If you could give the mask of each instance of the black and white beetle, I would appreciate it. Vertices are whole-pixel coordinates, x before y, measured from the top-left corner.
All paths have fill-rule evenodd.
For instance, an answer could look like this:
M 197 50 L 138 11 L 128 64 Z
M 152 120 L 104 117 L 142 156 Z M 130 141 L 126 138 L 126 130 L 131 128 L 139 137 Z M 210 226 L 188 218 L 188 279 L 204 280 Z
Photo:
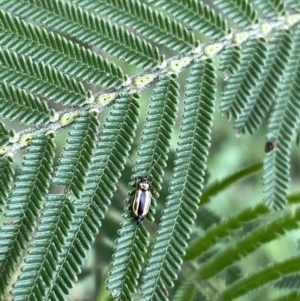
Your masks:
M 143 177 L 138 184 L 138 186 L 133 198 L 132 207 L 133 214 L 135 218 L 136 225 L 139 225 L 147 214 L 149 210 L 151 204 L 152 194 L 150 188 L 150 182 L 147 177 Z M 159 157 L 155 163 L 151 168 L 148 173 L 152 170 L 157 163 L 160 156 Z
M 138 183 L 138 188 L 135 193 L 133 200 L 132 206 L 132 210 L 135 217 L 135 220 L 137 226 L 141 223 L 148 212 L 150 207 L 151 202 L 152 194 L 150 190 L 150 181 L 146 178 L 142 178 L 139 184 Z

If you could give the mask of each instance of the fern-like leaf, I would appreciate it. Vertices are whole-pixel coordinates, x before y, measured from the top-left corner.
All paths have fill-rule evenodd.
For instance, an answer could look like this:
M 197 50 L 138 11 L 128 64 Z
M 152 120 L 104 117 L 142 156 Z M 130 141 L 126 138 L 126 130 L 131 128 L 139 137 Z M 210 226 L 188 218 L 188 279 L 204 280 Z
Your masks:
M 207 155 L 207 149 L 210 143 L 210 130 L 212 123 L 212 118 L 215 88 L 215 74 L 210 60 L 203 62 L 196 62 L 193 66 L 186 87 L 186 94 L 184 120 L 181 127 L 180 139 L 178 145 L 178 156 L 175 162 L 175 168 L 170 185 L 171 194 L 167 197 L 166 208 L 163 213 L 156 240 L 143 279 L 143 283 L 141 289 L 143 293 L 142 300 L 168 300 L 161 290 L 166 286 L 173 286 L 173 282 L 177 277 L 180 266 L 191 230 L 191 226 L 196 218 L 195 210 L 198 206 L 199 197 L 200 198 Z
M 212 2 L 215 6 L 221 10 L 224 15 L 229 18 L 235 23 L 238 25 L 243 26 L 251 24 L 255 24 L 258 21 L 256 17 L 257 13 L 253 8 L 251 3 L 250 3 L 246 0 L 230 0 L 226 1 L 220 0 L 212 0 Z
M 147 0 L 146 2 L 153 4 L 161 10 L 162 9 L 179 20 L 190 26 L 194 29 L 199 30 L 202 34 L 207 35 L 215 38 L 224 36 L 227 32 L 227 27 L 226 23 L 222 18 L 220 14 L 216 14 L 214 10 L 210 9 L 209 6 L 205 5 L 201 2 L 196 0 Z
M 178 85 L 172 76 L 162 76 L 154 90 L 154 94 L 151 100 L 147 116 L 147 121 L 142 133 L 142 142 L 138 149 L 139 158 L 136 163 L 135 172 L 132 178 L 138 181 L 143 177 L 148 177 L 151 183 L 153 194 L 161 189 L 160 183 L 162 180 L 163 170 L 171 138 L 170 133 L 175 123 L 177 114 L 178 92 Z M 130 293 L 135 293 L 138 284 L 137 280 L 144 258 L 143 254 L 147 252 L 148 238 L 149 234 L 146 230 L 143 225 L 138 226 L 134 225 L 132 213 L 132 197 L 135 191 L 132 191 L 126 201 L 127 205 L 124 215 L 125 220 L 120 231 L 120 236 L 117 240 L 113 263 L 112 264 L 113 268 L 110 273 L 107 287 L 113 297 L 114 295 L 117 300 L 131 300 Z M 149 214 L 147 214 L 147 219 L 154 220 L 153 216 L 155 204 L 153 196 Z
M 90 248 L 96 234 L 99 230 L 101 224 L 100 219 L 104 219 L 104 214 L 108 210 L 113 193 L 116 188 L 116 184 L 120 176 L 125 164 L 125 160 L 128 155 L 138 120 L 138 104 L 134 96 L 125 95 L 118 99 L 110 111 L 109 115 L 106 119 L 100 137 L 91 165 L 87 174 L 85 189 L 81 194 L 80 198 L 74 201 L 74 205 L 76 212 L 74 216 L 74 221 L 66 239 L 66 243 L 62 252 L 58 266 L 53 275 L 53 280 L 52 285 L 46 288 L 45 299 L 62 299 L 64 295 L 68 294 L 74 283 L 75 276 L 80 272 L 80 268 L 86 255 L 86 251 Z
M 267 17 L 272 18 L 283 15 L 285 14 L 284 1 L 280 0 L 254 0 L 255 5 L 256 5 L 263 14 L 263 15 Z
M 270 212 L 268 208 L 263 204 L 260 204 L 255 207 L 244 210 L 238 214 L 219 223 L 209 229 L 204 236 L 199 238 L 191 244 L 191 245 L 187 250 L 184 260 L 190 260 L 200 256 L 207 251 L 223 238 L 225 238 L 231 235 L 233 231 L 240 229 L 244 224 L 259 218 L 260 217 L 265 215 Z
M 62 271 L 60 280 L 54 279 L 57 275 L 55 272 L 56 267 L 63 259 L 61 255 L 65 256 L 64 249 L 70 234 L 68 230 L 71 226 L 72 214 L 75 209 L 79 209 L 71 204 L 69 199 L 62 195 L 50 196 L 46 205 L 46 212 L 37 233 L 37 239 L 32 249 L 33 256 L 30 254 L 25 261 L 29 266 L 24 268 L 19 281 L 15 285 L 13 292 L 17 300 L 32 300 L 33 297 L 37 300 L 42 300 L 57 281 L 59 284 L 56 290 L 63 286 L 64 290 L 66 285 L 70 288 L 76 279 L 76 275 L 79 271 L 79 267 L 70 266 L 66 266 L 67 273 Z M 84 112 L 77 120 L 70 132 L 55 175 L 53 179 L 53 183 L 59 185 L 64 185 L 66 194 L 73 192 L 75 196 L 79 196 L 86 178 L 86 170 L 89 166 L 95 142 L 97 138 L 97 130 L 98 122 L 96 117 L 92 113 Z M 47 234 L 43 234 L 50 217 L 51 221 Z M 44 250 L 45 254 L 41 255 L 41 243 L 44 242 Z M 31 268 L 34 265 L 36 273 L 32 273 Z M 50 247 L 54 242 L 56 249 L 54 250 Z M 38 282 L 38 290 L 33 289 Z M 40 236 L 42 236 L 42 242 L 38 241 Z M 78 224 L 77 219 L 73 223 Z M 29 270 L 30 276 L 26 275 Z M 69 170 L 74 171 L 69 174 Z M 48 235 L 48 240 L 44 237 Z M 93 226 L 89 226 L 95 230 Z M 38 252 L 39 256 L 35 256 Z M 45 283 L 41 279 L 45 281 Z
M 23 90 L 15 88 L 14 86 L 9 85 L 4 82 L 0 82 L 0 106 L 1 114 L 4 118 L 8 118 L 11 120 L 19 119 L 17 120 L 21 123 L 30 124 L 35 124 L 48 123 L 51 118 L 54 114 L 54 111 L 49 108 L 46 102 L 42 101 L 30 94 Z
M 54 146 L 52 138 L 43 136 L 33 140 L 24 159 L 22 164 L 21 173 L 18 177 L 15 186 L 12 190 L 8 205 L 8 209 L 5 214 L 5 216 L 12 219 L 12 224 L 5 225 L 1 226 L 0 239 L 1 248 L 0 257 L 1 268 L 0 273 L 2 280 L 0 286 L 0 295 L 3 295 L 11 277 L 16 268 L 22 253 L 31 239 L 30 234 L 32 234 L 37 217 L 38 218 L 42 203 L 47 193 L 51 176 L 54 153 Z
M 262 75 L 266 61 L 267 55 L 267 50 L 266 45 L 264 40 L 259 39 L 256 41 L 250 41 L 248 47 L 244 48 L 242 53 L 243 57 L 239 72 L 235 74 L 242 78 L 235 80 L 235 76 L 232 76 L 230 80 L 222 97 L 220 106 L 222 111 L 228 111 L 229 116 L 233 116 L 235 120 L 241 112 L 245 109 L 249 101 L 249 97 L 251 94 L 251 90 L 256 86 Z M 230 97 L 230 107 L 227 109 L 224 105 L 228 100 Z M 248 61 L 245 62 L 246 57 Z
M 66 145 L 59 161 L 59 165 L 56 171 L 52 182 L 56 185 L 65 186 L 65 192 L 68 193 L 72 192 L 78 199 L 80 194 L 84 189 L 86 171 L 90 165 L 97 135 L 97 128 L 99 123 L 96 117 L 92 114 L 85 112 L 76 121 L 76 123 L 69 134 Z
M 14 171 L 12 167 L 12 161 L 9 157 L 5 158 L 1 157 L 0 160 L 0 205 L 6 205 L 6 201 L 8 196 L 11 189 L 12 183 L 13 181 Z M 3 208 L 0 208 L 1 212 Z
M 279 32 L 270 42 L 267 52 L 267 57 L 264 69 L 260 77 L 260 80 L 255 87 L 250 93 L 247 105 L 243 113 L 238 116 L 237 120 L 235 120 L 234 126 L 237 130 L 237 132 L 244 132 L 246 131 L 252 134 L 258 129 L 273 104 L 274 104 L 283 75 L 287 65 L 292 47 L 292 39 L 289 33 L 283 33 Z
M 37 2 L 32 0 L 24 0 L 20 6 L 16 4 L 6 9 L 20 17 L 30 18 L 34 22 L 39 22 L 50 28 L 63 32 L 83 42 L 96 47 L 131 64 L 142 67 L 153 67 L 158 64 L 161 60 L 158 49 L 153 49 L 150 43 L 145 42 L 138 37 L 127 30 L 98 17 L 98 16 L 70 2 L 54 0 L 51 3 L 46 1 Z M 2 7 L 6 7 L 5 2 Z
M 25 259 L 25 264 L 17 282 L 13 285 L 12 295 L 14 300 L 19 301 L 44 300 L 45 292 L 45 286 L 51 285 L 56 265 L 60 257 L 59 254 L 64 246 L 66 237 L 71 224 L 72 216 L 74 212 L 74 207 L 66 195 L 50 195 L 46 201 L 46 205 L 43 211 L 43 215 L 35 235 L 33 246 L 28 249 L 28 255 Z
M 300 220 L 300 210 L 296 210 L 296 212 L 294 213 L 288 211 L 282 214 L 277 217 L 272 221 L 266 224 L 259 227 L 243 238 L 235 244 L 228 247 L 212 258 L 201 266 L 199 273 L 202 279 L 207 279 L 218 273 L 226 268 L 249 254 L 253 252 L 262 244 L 271 241 L 275 239 L 280 235 L 284 235 L 286 231 L 298 229 Z
M 293 208 L 300 204 L 299 194 L 286 196 L 291 139 L 300 126 L 300 89 L 299 32 L 300 10 L 296 0 L 214 0 L 205 4 L 198 0 L 0 0 L 0 112 L 4 117 L 33 125 L 16 134 L 0 124 L 0 205 L 9 204 L 0 232 L 0 299 L 6 299 L 16 270 L 21 270 L 10 297 L 17 301 L 65 300 L 76 280 L 87 254 L 107 212 L 133 142 L 139 114 L 137 97 L 144 89 L 156 85 L 149 109 L 133 173 L 123 175 L 134 180 L 125 202 L 124 217 L 107 286 L 112 297 L 120 301 L 128 301 L 138 298 L 144 301 L 167 301 L 169 288 L 177 284 L 181 289 L 170 294 L 179 300 L 230 300 L 286 275 L 300 272 L 298 257 L 242 278 L 236 263 L 263 244 L 299 226 L 300 210 L 296 208 L 294 215 L 287 212 L 272 212 L 261 204 L 224 220 L 202 205 L 234 182 L 259 170 L 258 164 L 210 185 L 202 192 L 210 139 L 217 82 L 212 58 L 224 52 L 219 65 L 227 85 L 220 106 L 222 111 L 234 118 L 236 131 L 254 133 L 270 111 L 264 170 L 265 195 L 272 209 L 282 207 L 286 197 Z M 150 256 L 146 255 L 150 235 L 145 227 L 156 218 L 155 211 L 171 144 L 171 133 L 177 117 L 178 87 L 176 75 L 192 67 L 188 80 L 178 147 L 174 152 L 175 160 L 169 194 Z M 132 198 L 143 176 L 149 179 L 152 196 L 151 205 L 144 224 L 136 226 L 132 210 Z M 224 270 L 226 288 L 202 281 L 183 284 L 182 279 L 177 280 L 183 260 L 198 259 L 197 275 L 206 279 Z M 61 155 L 52 183 L 61 186 L 57 195 L 49 194 L 48 187 L 51 183 L 54 150 L 52 133 L 60 132 L 67 127 L 72 127 Z M 21 175 L 13 180 L 12 157 L 21 148 L 28 148 Z M 111 61 L 109 55 L 141 68 L 138 74 L 129 77 Z M 97 134 L 98 122 L 94 114 L 112 106 L 99 138 Z M 196 219 L 205 216 L 196 231 L 205 233 L 187 249 L 187 244 Z M 261 224 L 240 238 L 246 231 L 236 232 L 247 222 L 260 219 Z M 90 83 L 104 86 L 96 89 L 94 95 L 83 86 Z M 153 43 L 169 48 L 166 60 Z M 139 276 L 144 262 L 149 258 L 140 286 Z M 194 277 L 189 269 L 184 269 L 184 279 Z M 233 245 L 226 244 L 231 233 L 236 236 Z M 194 34 L 209 41 L 201 43 L 195 39 Z M 115 230 L 108 222 L 109 236 Z M 58 102 L 54 110 L 48 100 Z M 105 284 L 97 279 L 101 290 Z M 162 204 L 167 193 L 163 190 Z M 285 297 L 298 298 L 291 293 Z M 173 55 L 169 50 L 182 52 Z M 246 27 L 235 29 L 235 24 Z M 61 104 L 69 107 L 60 110 Z M 255 11 L 255 4 L 262 14 Z M 199 203 L 202 208 L 196 213 Z
M 300 256 L 296 256 L 281 262 L 276 263 L 272 264 L 253 273 L 245 277 L 238 280 L 231 285 L 226 288 L 220 295 L 220 300 L 227 301 L 232 300 L 240 296 L 244 295 L 253 290 L 260 288 L 265 285 L 280 278 L 285 275 L 291 274 L 300 271 Z
M 14 135 L 13 131 L 10 132 L 6 127 L 4 124 L 5 123 L 0 122 L 0 152 L 1 150 L 1 146 L 2 146 L 6 145 L 9 141 L 10 138 L 14 136 Z
M 241 50 L 239 46 L 234 46 L 236 47 L 230 47 L 225 50 L 222 54 L 220 60 L 219 66 L 219 70 L 223 72 L 223 76 L 226 81 L 233 74 L 239 70 L 241 61 Z
M 259 80 L 259 76 L 263 69 L 264 64 L 266 57 L 266 53 L 267 49 L 264 40 L 259 39 L 249 41 L 242 51 L 241 56 L 242 54 L 241 61 L 239 72 L 234 74 L 230 79 L 221 98 L 220 103 L 220 108 L 222 112 L 227 114 L 236 118 L 238 114 L 240 114 L 245 107 L 248 101 L 248 96 L 250 95 L 250 91 L 256 84 Z
M 266 203 L 269 207 L 277 209 L 283 207 L 286 202 L 286 195 L 290 178 L 289 176 L 290 162 L 290 149 L 293 136 L 295 133 L 299 123 L 300 117 L 300 104 L 298 100 L 300 92 L 299 84 L 300 76 L 300 60 L 298 51 L 300 46 L 300 29 L 297 29 L 295 34 L 293 47 L 287 70 L 284 76 L 283 87 L 280 91 L 272 114 L 269 121 L 267 137 L 268 143 L 273 143 L 273 149 L 267 152 L 264 163 L 263 179 L 264 187 L 264 198 Z
M 110 0 L 93 7 L 92 12 L 101 14 L 106 18 L 110 18 L 121 24 L 132 27 L 131 28 L 146 38 L 165 46 L 173 50 L 177 50 L 183 52 L 191 50 L 195 42 L 195 39 L 193 35 L 179 23 L 174 20 L 170 22 L 170 18 L 165 16 L 159 11 L 154 10 L 137 0 L 120 0 L 118 1 Z M 92 3 L 92 0 L 86 0 L 82 1 L 78 1 L 78 4 L 83 7 Z
M 85 102 L 87 94 L 82 84 L 73 80 L 66 75 L 53 69 L 41 62 L 41 63 L 36 62 L 29 58 L 23 56 L 19 56 L 14 52 L 4 50 L 0 50 L 0 81 L 8 81 L 12 84 L 14 84 L 21 88 L 32 91 L 32 92 L 41 94 L 44 96 L 57 102 L 61 102 L 66 105 L 69 104 L 81 104 Z
M 15 51 L 25 56 L 29 56 L 33 59 L 53 67 L 81 80 L 107 87 L 120 87 L 123 82 L 127 79 L 120 68 L 104 59 L 100 56 L 83 47 L 69 41 L 65 38 L 58 34 L 46 31 L 36 26 L 29 24 L 10 14 L 0 10 L 1 29 L 0 36 L 0 44 L 3 49 L 7 48 L 11 51 Z

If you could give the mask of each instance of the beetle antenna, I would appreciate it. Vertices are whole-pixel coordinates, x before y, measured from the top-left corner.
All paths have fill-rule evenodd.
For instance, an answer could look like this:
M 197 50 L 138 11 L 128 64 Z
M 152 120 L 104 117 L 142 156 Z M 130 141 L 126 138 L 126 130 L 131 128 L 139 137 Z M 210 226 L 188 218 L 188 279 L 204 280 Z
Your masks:
M 135 162 L 129 157 L 127 158 L 136 166 Z
M 148 175 L 149 175 L 152 169 L 155 167 L 159 160 L 161 156 L 160 154 L 158 158 L 156 161 L 150 169 L 149 168 Z
M 160 154 L 156 161 L 153 165 L 154 166 L 151 166 L 147 173 L 147 177 L 148 177 L 151 171 L 156 165 L 161 157 L 161 156 Z M 129 156 L 128 159 L 135 165 L 133 166 L 137 166 L 137 165 Z

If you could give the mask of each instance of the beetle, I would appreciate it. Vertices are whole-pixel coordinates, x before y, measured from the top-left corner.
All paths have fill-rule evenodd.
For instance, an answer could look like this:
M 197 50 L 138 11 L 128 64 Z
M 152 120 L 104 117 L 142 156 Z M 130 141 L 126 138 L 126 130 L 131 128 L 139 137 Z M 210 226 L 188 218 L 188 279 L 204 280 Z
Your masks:
M 139 183 L 133 199 L 132 208 L 133 213 L 135 217 L 136 226 L 137 225 L 141 223 L 148 212 L 150 207 L 152 196 L 152 194 L 150 190 L 150 181 L 146 178 L 142 178 Z
M 150 181 L 147 177 L 143 177 L 138 184 L 137 189 L 134 195 L 132 205 L 132 210 L 135 220 L 136 225 L 139 225 L 143 220 L 147 214 L 149 210 L 151 204 L 152 194 L 150 188 L 151 186 Z M 154 167 L 157 163 L 161 155 L 160 155 L 155 163 L 151 168 L 148 173 L 149 174 L 150 172 Z

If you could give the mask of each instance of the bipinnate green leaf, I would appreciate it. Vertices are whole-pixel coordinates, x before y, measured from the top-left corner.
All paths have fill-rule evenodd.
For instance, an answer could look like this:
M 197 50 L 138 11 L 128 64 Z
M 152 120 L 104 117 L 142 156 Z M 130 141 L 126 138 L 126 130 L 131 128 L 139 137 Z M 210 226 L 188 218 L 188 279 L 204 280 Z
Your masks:
M 68 193 L 72 192 L 78 199 L 84 188 L 86 172 L 91 163 L 97 137 L 99 123 L 96 116 L 91 113 L 85 112 L 77 119 L 75 124 L 71 130 L 70 130 L 66 145 L 64 146 L 64 150 L 59 160 L 59 164 L 55 172 L 55 176 L 53 178 L 53 184 L 58 185 L 65 186 L 65 192 Z
M 220 9 L 227 18 L 229 18 L 235 23 L 241 26 L 249 25 L 250 24 L 254 24 L 258 21 L 256 17 L 257 16 L 257 12 L 253 9 L 253 5 L 246 0 L 230 0 L 226 1 L 218 0 L 212 0 L 212 2 L 216 7 Z
M 136 0 L 116 1 L 110 0 L 98 5 L 93 7 L 93 12 L 103 15 L 103 17 L 112 19 L 121 24 L 128 26 L 130 23 L 131 28 L 142 36 L 168 48 L 182 52 L 189 51 L 195 42 L 194 35 L 186 29 L 183 25 L 172 18 L 172 20 L 163 14 L 160 9 L 156 10 Z M 83 7 L 87 5 L 91 5 L 95 2 L 91 0 L 80 1 L 76 0 L 77 3 Z
M 260 75 L 263 70 L 263 68 L 266 58 L 267 46 L 266 48 L 265 40 L 261 39 L 251 40 L 242 48 L 241 55 L 241 61 L 239 65 L 239 71 L 230 76 L 228 81 L 226 81 L 226 85 L 223 93 L 220 100 L 220 109 L 222 113 L 226 114 L 229 118 L 233 117 L 234 119 L 245 109 L 248 102 L 248 98 L 250 94 L 251 89 L 259 82 Z
M 96 47 L 109 54 L 136 66 L 147 68 L 148 67 L 153 67 L 159 63 L 161 59 L 158 48 L 153 48 L 151 44 L 141 38 L 128 30 L 103 18 L 99 18 L 95 13 L 72 3 L 58 0 L 37 2 L 32 0 L 24 0 L 21 5 L 15 4 L 13 8 L 8 8 L 21 18 L 25 18 L 35 22 L 39 22 L 45 26 L 53 29 L 77 39 L 83 43 Z M 0 5 L 7 6 L 1 0 Z
M 275 239 L 284 234 L 288 231 L 298 229 L 300 220 L 300 209 L 296 209 L 296 211 L 294 212 L 287 211 L 281 214 L 279 214 L 271 221 L 258 227 L 237 242 L 229 245 L 207 261 L 201 265 L 199 272 L 201 279 L 207 279 L 222 271 L 227 267 L 230 266 L 256 250 L 262 245 Z
M 289 61 L 293 42 L 292 37 L 289 32 L 279 32 L 270 40 L 267 51 L 267 56 L 264 67 L 260 76 L 260 79 L 253 88 L 249 90 L 249 94 L 246 107 L 234 122 L 234 126 L 238 133 L 245 132 L 249 132 L 250 134 L 254 134 L 256 130 L 260 127 L 267 114 L 270 110 L 276 100 L 280 86 L 282 82 L 285 71 Z
M 219 298 L 223 301 L 227 301 L 232 300 L 240 296 L 246 295 L 246 294 L 255 289 L 258 289 L 271 282 L 280 279 L 282 276 L 294 273 L 300 271 L 300 256 L 296 256 L 281 262 L 271 264 L 245 277 L 238 280 L 231 285 L 226 288 L 222 293 L 221 291 Z
M 266 43 L 264 39 L 260 39 L 256 40 L 250 41 L 243 50 L 242 53 L 242 62 L 240 66 L 240 72 L 234 74 L 229 82 L 223 95 L 221 101 L 222 102 L 229 100 L 230 104 L 228 111 L 229 116 L 231 116 L 236 120 L 240 115 L 240 114 L 246 110 L 247 106 L 251 99 L 252 92 L 262 79 L 267 61 L 267 53 L 268 49 Z M 224 111 L 226 107 L 222 106 L 221 102 L 221 110 Z M 239 80 L 235 77 L 239 74 Z M 241 74 L 243 75 L 241 79 Z
M 255 4 L 258 8 L 265 16 L 270 18 L 283 15 L 285 14 L 285 5 L 284 0 L 255 0 L 254 2 Z
M 43 211 L 41 220 L 36 232 L 33 244 L 28 250 L 28 254 L 25 258 L 25 263 L 19 276 L 17 281 L 14 285 L 11 293 L 15 301 L 44 300 L 46 289 L 52 282 L 58 262 L 61 260 L 60 255 L 66 242 L 66 237 L 71 226 L 72 216 L 74 213 L 74 207 L 72 203 L 65 195 L 49 195 Z M 66 272 L 63 276 L 65 281 L 75 281 L 74 275 L 69 275 Z
M 287 65 L 282 86 L 268 124 L 267 140 L 265 149 L 266 153 L 263 172 L 263 181 L 264 187 L 263 189 L 265 204 L 271 208 L 277 209 L 282 208 L 287 203 L 286 198 L 290 177 L 289 173 L 290 167 L 290 150 L 293 136 L 294 136 L 300 120 L 300 104 L 299 100 L 300 90 L 299 82 L 300 78 L 300 60 L 298 51 L 300 44 L 300 29 L 298 28 L 294 35 L 294 42 L 288 65 Z
M 3 48 L 9 43 L 9 49 L 25 56 L 29 56 L 38 61 L 49 65 L 65 73 L 82 81 L 86 81 L 96 85 L 101 85 L 109 88 L 113 87 L 115 88 L 120 87 L 123 81 L 126 81 L 127 77 L 123 73 L 121 68 L 97 54 L 84 47 L 70 41 L 56 32 L 51 32 L 30 23 L 23 18 L 18 18 L 15 14 L 13 15 L 5 11 L 0 10 L 1 29 L 0 36 L 0 44 Z
M 234 47 L 230 47 L 225 50 L 220 57 L 219 68 L 219 69 L 223 74 L 224 81 L 226 81 L 235 73 L 239 70 L 241 62 L 241 49 L 238 45 Z
M 1 279 L 0 288 L 0 295 L 3 295 L 13 273 L 16 269 L 20 261 L 21 256 L 27 247 L 32 237 L 35 225 L 40 214 L 40 210 L 48 192 L 51 176 L 54 153 L 54 147 L 53 139 L 48 136 L 39 136 L 33 140 L 24 158 L 20 173 L 11 192 L 8 202 L 8 208 L 4 215 L 12 221 L 6 224 L 2 225 L 0 233 L 0 264 L 2 268 L 0 270 Z
M 116 184 L 121 175 L 121 172 L 124 168 L 130 149 L 135 132 L 138 119 L 139 107 L 136 96 L 127 94 L 117 100 L 115 104 L 111 109 L 103 125 L 103 129 L 100 134 L 100 138 L 94 153 L 93 160 L 88 170 L 86 178 L 85 190 L 80 193 L 80 197 L 74 201 L 74 206 L 75 212 L 71 226 L 66 238 L 66 242 L 63 249 L 60 254 L 60 259 L 58 263 L 58 267 L 54 272 L 52 278 L 52 284 L 46 288 L 45 299 L 61 299 L 68 294 L 73 285 L 77 275 L 80 271 L 83 264 L 86 253 L 90 248 L 95 236 L 98 232 L 101 225 L 101 221 L 110 206 L 111 199 L 113 194 L 116 189 Z
M 13 131 L 9 131 L 6 127 L 4 123 L 0 122 L 0 152 L 1 150 L 1 146 L 2 146 L 6 145 L 9 141 L 9 139 L 13 136 L 14 132 Z
M 12 159 L 8 157 L 6 158 L 1 157 L 0 160 L 0 205 L 6 205 L 7 199 L 9 195 L 13 183 L 14 177 L 14 170 L 12 166 Z M 3 209 L 1 206 L 1 211 L 3 211 Z
M 119 237 L 116 241 L 116 246 L 109 278 L 107 282 L 107 287 L 113 297 L 117 300 L 132 300 L 131 294 L 137 292 L 138 282 L 138 277 L 147 252 L 148 241 L 149 233 L 143 225 L 135 225 L 134 218 L 132 212 L 132 199 L 137 188 L 136 185 L 143 177 L 147 177 L 151 182 L 152 199 L 150 211 L 145 218 L 154 220 L 153 214 L 155 209 L 154 195 L 161 189 L 161 185 L 163 172 L 171 139 L 170 133 L 175 122 L 177 116 L 178 90 L 179 86 L 175 80 L 175 76 L 162 76 L 156 86 L 147 112 L 146 122 L 142 132 L 141 143 L 138 149 L 138 153 L 139 157 L 136 161 L 132 177 L 135 181 L 134 189 L 129 194 L 125 201 L 127 204 L 123 215 L 125 219 L 119 232 Z
M 177 277 L 190 234 L 192 225 L 196 217 L 195 211 L 198 207 L 198 203 L 201 193 L 207 153 L 207 149 L 210 144 L 209 135 L 212 123 L 213 104 L 215 89 L 215 74 L 210 60 L 203 62 L 198 62 L 194 64 L 189 75 L 187 84 L 185 88 L 186 94 L 184 120 L 181 126 L 180 139 L 178 143 L 178 156 L 175 161 L 175 167 L 172 179 L 170 185 L 170 195 L 168 196 L 157 234 L 156 240 L 146 267 L 141 288 L 143 295 L 141 300 L 167 300 L 167 296 L 163 293 L 164 287 L 173 287 L 173 282 Z M 199 91 L 203 91 L 202 95 Z
M 41 124 L 48 123 L 54 114 L 54 110 L 50 109 L 45 101 L 39 99 L 26 91 L 7 84 L 5 81 L 0 84 L 0 112 L 3 117 L 12 120 L 17 120 L 21 123 L 30 124 Z
M 10 76 L 10 85 L 16 85 L 18 88 L 30 91 L 32 93 L 37 93 L 56 102 L 61 102 L 65 105 L 83 104 L 86 100 L 87 93 L 81 83 L 71 78 L 66 74 L 51 67 L 43 62 L 38 62 L 29 57 L 19 55 L 15 52 L 4 49 L 0 49 L 0 81 L 6 81 L 8 73 Z
M 169 14 L 173 16 L 177 19 L 184 23 L 188 26 L 194 28 L 202 34 L 215 38 L 224 36 L 227 32 L 227 26 L 226 21 L 222 18 L 221 14 L 216 13 L 215 10 L 211 9 L 208 5 L 204 5 L 203 3 L 196 0 L 184 1 L 186 0 L 146 0 L 146 2 L 151 4 L 155 6 L 160 10 L 165 10 Z
M 106 246 L 112 247 L 111 236 L 116 228 L 110 226 L 122 218 L 115 211 L 108 213 L 117 184 L 123 190 L 120 178 L 134 141 L 135 132 L 139 121 L 139 94 L 155 85 L 137 153 L 138 157 L 132 172 L 127 171 L 125 176 L 134 180 L 125 200 L 124 213 L 107 286 L 112 297 L 119 301 L 167 301 L 232 300 L 238 297 L 245 298 L 251 291 L 269 283 L 281 279 L 283 286 L 288 286 L 300 271 L 299 256 L 263 268 L 250 275 L 235 263 L 291 230 L 299 228 L 299 192 L 289 196 L 291 144 L 300 126 L 300 28 L 300 4 L 295 0 L 214 0 L 205 2 L 197 0 L 48 0 L 0 0 L 0 111 L 7 124 L 0 124 L 0 203 L 4 216 L 0 231 L 0 299 L 20 301 L 65 300 L 74 284 L 106 214 L 109 221 L 101 236 L 106 243 L 99 256 L 107 256 Z M 255 133 L 266 122 L 265 160 L 208 185 L 203 193 L 207 160 L 212 135 L 211 131 L 217 88 L 221 95 L 220 110 L 234 121 L 236 133 Z M 204 206 L 216 195 L 240 180 L 260 170 L 263 166 L 264 204 L 245 208 L 234 216 L 223 219 L 213 208 Z M 137 226 L 132 206 L 133 196 L 142 177 L 147 177 L 150 183 L 151 205 L 143 224 Z M 172 132 L 175 128 L 180 97 L 177 75 L 191 68 L 185 87 L 185 97 L 177 150 L 172 149 Z M 54 176 L 52 172 L 55 149 L 53 142 L 54 135 L 68 128 L 69 132 L 62 153 L 55 153 L 58 159 Z M 275 301 L 299 300 L 299 295 L 294 288 L 287 294 L 276 288 L 280 294 Z M 15 179 L 13 169 L 20 161 L 17 152 L 26 148 L 27 153 L 22 161 L 22 167 Z M 97 114 L 109 110 L 99 137 Z M 156 231 L 155 218 L 164 206 L 156 235 L 146 229 Z M 164 171 L 170 188 L 161 191 Z M 29 126 L 15 133 L 16 121 Z M 196 265 L 187 262 L 180 276 L 182 261 L 197 259 Z M 214 68 L 218 54 L 221 56 L 218 74 Z M 194 241 L 188 249 L 191 230 L 195 230 Z M 107 300 L 107 294 L 97 293 L 99 301 Z M 270 210 L 283 208 L 287 202 L 290 209 L 278 212 Z M 224 81 L 216 80 L 216 74 L 223 76 Z M 104 281 L 99 279 L 99 288 L 104 288 Z M 145 261 L 144 276 L 139 279 Z M 252 231 L 241 231 L 244 225 Z M 178 291 L 169 289 L 175 285 L 179 287 Z M 150 256 L 148 248 L 149 241 L 152 245 Z M 197 216 L 198 205 L 203 207 Z M 263 147 L 253 141 L 255 147 Z M 101 276 L 109 272 L 101 270 Z
M 221 239 L 231 236 L 232 232 L 238 230 L 242 228 L 244 224 L 257 219 L 269 213 L 270 211 L 264 204 L 260 204 L 252 208 L 248 208 L 229 218 L 224 220 L 208 229 L 204 236 L 200 237 L 195 241 L 191 243 L 185 254 L 184 260 L 190 260 L 200 256 L 218 243 Z

